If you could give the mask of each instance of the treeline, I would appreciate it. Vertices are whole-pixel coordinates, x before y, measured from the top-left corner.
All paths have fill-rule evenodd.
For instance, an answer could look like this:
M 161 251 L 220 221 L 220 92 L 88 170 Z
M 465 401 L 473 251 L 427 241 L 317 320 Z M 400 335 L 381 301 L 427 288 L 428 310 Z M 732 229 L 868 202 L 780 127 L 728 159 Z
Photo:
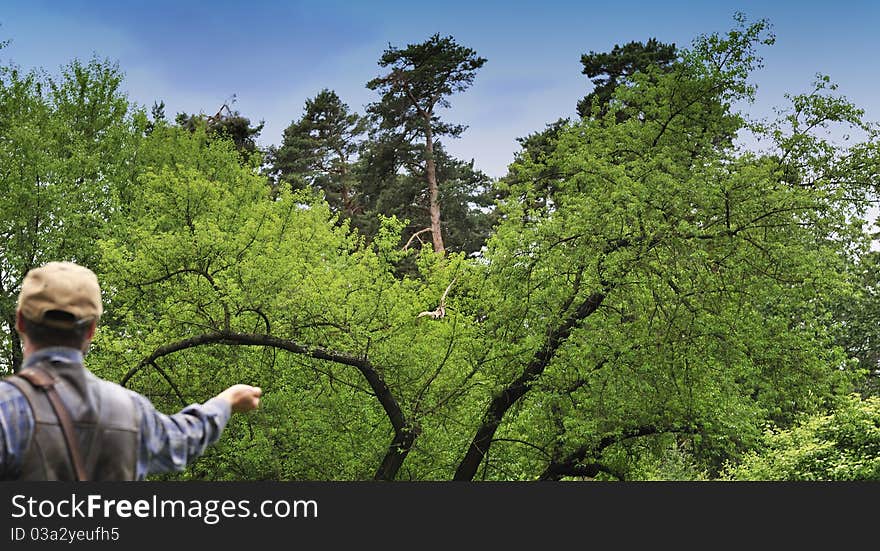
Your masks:
M 265 393 L 260 413 L 235 419 L 220 444 L 179 478 L 271 480 L 880 479 L 880 435 L 875 394 L 878 364 L 878 258 L 863 222 L 878 193 L 878 130 L 823 77 L 771 121 L 752 121 L 739 111 L 756 93 L 748 75 L 761 64 L 759 49 L 774 42 L 768 23 L 739 17 L 729 34 L 698 36 L 687 49 L 649 39 L 582 56 L 583 71 L 594 87 L 572 103 L 579 114 L 524 136 L 506 177 L 493 181 L 469 162 L 449 156 L 442 141 L 465 131 L 437 113 L 471 85 L 486 60 L 449 37 L 431 36 L 424 43 L 389 48 L 380 56 L 380 74 L 366 85 L 379 95 L 363 115 L 354 112 L 330 89 L 306 100 L 303 114 L 285 130 L 282 144 L 261 152 L 255 141 L 262 127 L 226 105 L 212 115 L 179 113 L 171 122 L 158 102 L 150 113 L 124 99 L 120 68 L 107 61 L 71 62 L 58 77 L 4 65 L 0 74 L 0 234 L 0 305 L 4 370 L 13 371 L 22 361 L 14 324 L 15 300 L 25 271 L 48 260 L 70 259 L 92 267 L 102 280 L 106 312 L 87 361 L 92 371 L 148 394 L 162 410 L 205 399 L 234 381 L 261 385 Z M 842 144 L 827 138 L 829 126 L 845 127 L 865 138 Z M 757 153 L 736 147 L 741 133 L 752 133 L 765 148 Z
M 435 34 L 424 42 L 399 49 L 390 45 L 378 62 L 382 73 L 365 85 L 381 96 L 361 114 L 354 112 L 333 90 L 325 89 L 305 101 L 302 116 L 284 129 L 282 143 L 262 150 L 255 143 L 263 127 L 224 104 L 214 115 L 178 113 L 173 123 L 191 131 L 204 126 L 208 135 L 232 140 L 244 160 L 257 153 L 261 159 L 261 167 L 273 192 L 308 190 L 324 200 L 341 223 L 345 222 L 371 242 L 379 230 L 379 216 L 394 216 L 406 222 L 402 235 L 406 243 L 432 243 L 436 250 L 475 253 L 484 245 L 493 222 L 492 211 L 494 200 L 491 179 L 469 161 L 453 158 L 444 148 L 442 139 L 458 137 L 467 127 L 441 120 L 439 109 L 450 106 L 450 97 L 467 89 L 486 60 L 453 39 Z M 153 105 L 151 125 L 167 124 L 163 101 Z

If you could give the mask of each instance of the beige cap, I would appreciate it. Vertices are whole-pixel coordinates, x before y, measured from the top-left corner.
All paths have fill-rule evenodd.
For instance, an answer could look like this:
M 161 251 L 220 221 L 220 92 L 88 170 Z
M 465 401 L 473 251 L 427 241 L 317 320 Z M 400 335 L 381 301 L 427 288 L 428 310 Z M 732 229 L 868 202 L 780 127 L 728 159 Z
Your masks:
M 72 328 L 97 320 L 103 314 L 100 289 L 96 275 L 89 269 L 70 262 L 50 262 L 42 266 L 29 271 L 24 279 L 18 301 L 18 309 L 24 317 L 31 321 L 59 328 Z M 63 314 L 46 316 L 48 312 L 57 312 Z

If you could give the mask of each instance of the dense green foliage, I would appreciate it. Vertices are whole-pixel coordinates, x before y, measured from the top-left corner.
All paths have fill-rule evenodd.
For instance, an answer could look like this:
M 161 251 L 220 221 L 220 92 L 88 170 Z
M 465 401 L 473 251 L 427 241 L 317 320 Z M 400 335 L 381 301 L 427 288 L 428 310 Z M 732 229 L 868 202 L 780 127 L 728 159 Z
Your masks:
M 836 322 L 837 337 L 836 341 L 841 345 L 848 355 L 857 361 L 859 366 L 868 376 L 859 390 L 865 394 L 876 395 L 880 392 L 880 329 L 880 251 L 868 250 L 855 254 L 851 260 L 852 264 L 847 269 L 853 280 L 852 295 L 846 300 L 841 301 L 834 307 L 834 318 Z
M 738 24 L 729 34 L 699 37 L 671 63 L 621 72 L 603 109 L 527 137 L 507 177 L 495 182 L 425 137 L 459 128 L 417 114 L 434 108 L 404 100 L 399 85 L 418 83 L 438 101 L 467 87 L 484 60 L 447 37 L 384 52 L 382 63 L 391 72 L 370 84 L 383 92 L 372 121 L 354 113 L 330 89 L 318 93 L 266 157 L 203 121 L 166 121 L 157 105 L 152 118 L 124 98 L 118 67 L 103 61 L 74 62 L 57 78 L 6 67 L 0 75 L 0 160 L 5 192 L 0 197 L 3 366 L 9 372 L 21 358 L 12 323 L 21 277 L 30 268 L 52 259 L 76 260 L 95 269 L 102 283 L 106 311 L 87 361 L 92 371 L 148 395 L 164 412 L 207 399 L 230 384 L 245 382 L 264 388 L 262 409 L 234 417 L 220 442 L 177 478 L 235 480 L 481 480 L 795 478 L 831 479 L 876 478 L 877 402 L 854 394 L 873 390 L 877 367 L 877 259 L 862 224 L 870 201 L 876 200 L 880 149 L 876 129 L 822 77 L 809 94 L 793 96 L 776 121 L 751 122 L 732 106 L 746 105 L 754 93 L 748 74 L 760 65 L 759 48 L 774 41 L 765 21 Z M 443 215 L 443 247 L 414 233 L 430 223 L 429 159 Z M 831 141 L 823 130 L 833 125 L 858 130 L 865 138 L 849 146 Z M 730 137 L 747 133 L 759 137 L 765 151 L 742 151 Z M 423 55 L 437 65 L 420 75 L 402 60 Z M 462 70 L 460 82 L 437 79 L 436 67 Z
M 843 399 L 831 413 L 808 416 L 790 429 L 772 429 L 765 432 L 760 449 L 748 453 L 740 462 L 725 473 L 731 480 L 776 480 L 829 481 L 880 480 L 880 397 L 862 399 L 857 394 Z
M 121 74 L 117 66 L 104 60 L 94 59 L 86 63 L 75 61 L 66 66 L 58 77 L 49 77 L 38 72 L 23 73 L 14 66 L 0 67 L 0 178 L 3 188 L 0 194 L 0 316 L 3 350 L 0 366 L 7 371 L 21 364 L 20 347 L 14 330 L 16 301 L 22 278 L 29 269 L 54 259 L 75 259 L 91 267 L 99 262 L 98 241 L 107 231 L 107 215 L 115 210 L 130 188 L 136 176 L 135 160 L 140 134 L 138 127 L 143 121 L 131 116 L 128 103 L 120 92 Z
M 611 52 L 591 52 L 580 57 L 583 68 L 582 73 L 589 78 L 594 86 L 593 90 L 578 102 L 577 109 L 579 116 L 586 119 L 594 113 L 601 117 L 608 112 L 616 87 L 624 83 L 637 72 L 645 73 L 652 66 L 657 69 L 668 70 L 677 58 L 675 44 L 664 44 L 652 38 L 644 43 L 634 41 L 621 46 L 615 45 Z

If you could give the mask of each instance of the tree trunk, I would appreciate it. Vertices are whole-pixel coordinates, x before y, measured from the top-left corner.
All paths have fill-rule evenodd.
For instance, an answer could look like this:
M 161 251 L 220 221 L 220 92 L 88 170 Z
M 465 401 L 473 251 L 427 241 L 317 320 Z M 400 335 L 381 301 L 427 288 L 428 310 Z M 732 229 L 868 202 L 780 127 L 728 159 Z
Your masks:
M 16 328 L 17 313 L 17 309 L 13 309 L 3 321 L 7 326 L 10 339 L 10 345 L 7 368 L 11 371 L 2 375 L 6 375 L 18 372 L 23 361 L 22 346 L 19 335 Z M 12 298 L 7 296 L 7 292 L 0 278 L 0 296 L 7 298 Z
M 418 426 L 408 425 L 399 430 L 395 430 L 395 435 L 381 464 L 374 476 L 374 480 L 389 481 L 393 481 L 412 447 L 421 430 Z
M 433 149 L 433 137 L 432 130 L 430 126 L 430 118 L 426 122 L 426 150 L 425 154 L 426 168 L 426 178 L 428 186 L 429 196 L 429 205 L 433 243 L 435 252 L 445 252 L 441 231 L 439 196 L 439 188 L 436 173 L 436 168 Z
M 10 357 L 11 363 L 10 367 L 13 373 L 18 372 L 21 367 L 23 360 L 20 338 L 15 325 L 15 314 L 13 314 L 12 321 L 6 321 L 7 326 L 9 327 L 10 343 Z
M 605 291 L 595 293 L 586 298 L 575 311 L 563 322 L 549 332 L 547 341 L 544 346 L 537 351 L 521 375 L 492 399 L 465 455 L 455 472 L 453 480 L 462 481 L 471 481 L 488 451 L 494 436 L 504 416 L 513 405 L 529 391 L 534 380 L 542 374 L 553 358 L 561 345 L 565 342 L 575 327 L 597 310 L 605 298 Z

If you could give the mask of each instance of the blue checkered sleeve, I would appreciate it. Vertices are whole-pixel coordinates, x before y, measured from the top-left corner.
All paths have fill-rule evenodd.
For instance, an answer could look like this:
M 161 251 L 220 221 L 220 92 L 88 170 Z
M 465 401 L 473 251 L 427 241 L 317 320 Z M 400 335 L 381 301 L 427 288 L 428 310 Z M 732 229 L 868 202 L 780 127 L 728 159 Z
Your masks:
M 129 391 L 141 413 L 141 439 L 136 476 L 138 480 L 142 480 L 150 474 L 182 470 L 195 459 L 203 454 L 208 446 L 216 442 L 222 433 L 231 415 L 229 402 L 219 398 L 213 398 L 202 404 L 192 404 L 175 414 L 169 415 L 158 412 L 145 396 Z
M 15 386 L 0 380 L 0 480 L 16 478 L 21 471 L 23 455 L 28 448 L 34 427 L 34 420 L 32 412 L 26 398 Z

